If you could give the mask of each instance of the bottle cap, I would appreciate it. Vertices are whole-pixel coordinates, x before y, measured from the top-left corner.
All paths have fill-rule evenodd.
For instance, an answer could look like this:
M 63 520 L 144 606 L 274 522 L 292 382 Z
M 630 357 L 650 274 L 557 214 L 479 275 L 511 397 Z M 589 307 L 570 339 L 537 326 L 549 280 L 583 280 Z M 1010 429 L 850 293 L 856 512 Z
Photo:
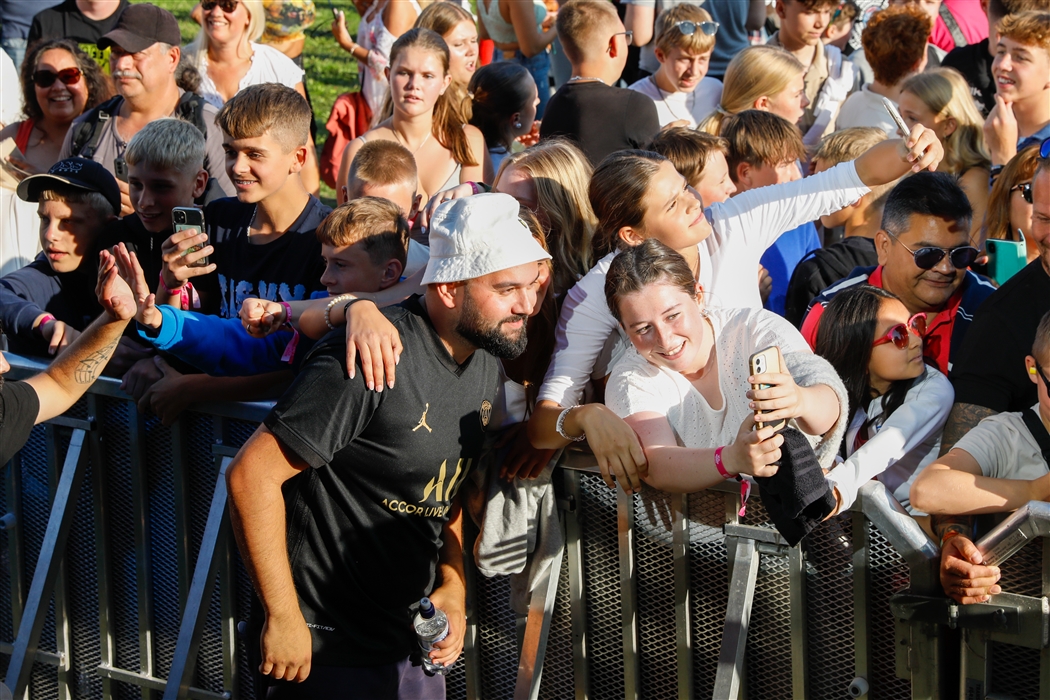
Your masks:
M 425 619 L 429 619 L 433 617 L 435 613 L 435 607 L 427 596 L 421 599 L 419 606 L 419 614 Z

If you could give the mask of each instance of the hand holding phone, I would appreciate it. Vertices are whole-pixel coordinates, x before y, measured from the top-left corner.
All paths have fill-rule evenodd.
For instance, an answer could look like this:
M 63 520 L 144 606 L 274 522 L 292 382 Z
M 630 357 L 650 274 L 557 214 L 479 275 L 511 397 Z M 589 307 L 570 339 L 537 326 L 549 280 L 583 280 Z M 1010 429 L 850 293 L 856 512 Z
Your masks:
M 205 228 L 204 219 L 202 210 L 191 207 L 172 207 L 172 214 L 173 229 L 175 233 L 189 229 L 196 229 L 203 233 Z M 191 267 L 207 267 L 209 263 L 208 255 L 187 265 Z M 203 249 L 205 243 L 190 247 L 186 252 L 187 255 Z
M 896 107 L 891 101 L 884 97 L 883 96 L 882 101 L 885 108 L 895 123 L 902 137 L 906 139 L 910 136 L 911 130 L 906 123 Z
M 774 373 L 784 373 L 780 351 L 777 346 L 770 346 L 751 355 L 749 362 L 749 368 L 752 376 Z M 779 431 L 786 426 L 786 420 L 781 419 L 769 424 L 775 431 Z M 756 430 L 768 425 L 760 420 L 760 413 L 756 408 L 755 415 Z M 759 391 L 771 387 L 771 384 L 752 384 L 752 390 Z

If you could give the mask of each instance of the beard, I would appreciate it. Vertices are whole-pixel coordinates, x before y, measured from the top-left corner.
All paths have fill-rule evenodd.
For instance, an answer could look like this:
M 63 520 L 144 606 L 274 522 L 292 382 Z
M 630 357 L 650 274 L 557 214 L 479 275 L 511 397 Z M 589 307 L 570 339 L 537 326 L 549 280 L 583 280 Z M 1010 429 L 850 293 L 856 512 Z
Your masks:
M 463 309 L 455 330 L 463 338 L 475 346 L 486 351 L 499 359 L 515 359 L 523 353 L 527 344 L 526 324 L 528 316 L 524 314 L 513 315 L 493 324 L 489 325 L 481 315 L 468 290 L 464 297 Z M 504 324 L 516 322 L 520 320 L 522 324 L 516 336 L 507 335 L 502 329 Z

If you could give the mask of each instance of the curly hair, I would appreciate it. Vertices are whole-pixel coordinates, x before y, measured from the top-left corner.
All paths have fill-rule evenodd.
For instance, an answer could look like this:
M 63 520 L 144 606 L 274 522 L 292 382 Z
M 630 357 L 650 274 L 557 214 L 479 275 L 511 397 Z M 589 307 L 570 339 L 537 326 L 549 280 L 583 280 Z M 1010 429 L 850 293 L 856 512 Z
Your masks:
M 998 22 L 997 29 L 999 34 L 1023 44 L 1039 47 L 1050 52 L 1050 12 L 1045 11 L 1037 12 L 1032 11 L 1007 16 Z
M 862 33 L 862 42 L 866 58 L 871 66 L 876 81 L 888 86 L 894 86 L 914 70 L 924 57 L 932 25 L 929 16 L 913 4 L 893 6 L 875 13 L 868 22 Z
M 110 79 L 104 74 L 95 61 L 79 47 L 76 42 L 68 39 L 54 39 L 39 42 L 32 46 L 21 67 L 20 80 L 24 104 L 23 115 L 27 119 L 36 121 L 45 118 L 37 99 L 32 76 L 37 69 L 40 58 L 46 51 L 58 49 L 68 52 L 73 58 L 82 74 L 87 89 L 88 97 L 84 111 L 86 112 L 112 97 L 114 93 Z

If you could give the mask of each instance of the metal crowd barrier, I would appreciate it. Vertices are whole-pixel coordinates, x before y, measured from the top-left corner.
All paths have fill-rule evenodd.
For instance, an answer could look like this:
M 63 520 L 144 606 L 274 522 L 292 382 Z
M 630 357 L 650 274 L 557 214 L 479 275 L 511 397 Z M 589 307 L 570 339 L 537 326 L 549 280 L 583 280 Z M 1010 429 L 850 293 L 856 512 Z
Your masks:
M 726 488 L 679 496 L 648 489 L 633 498 L 604 486 L 589 454 L 566 450 L 554 479 L 567 545 L 548 578 L 533 591 L 528 616 L 520 619 L 511 609 L 509 577 L 469 576 L 466 658 L 449 673 L 448 698 L 463 699 L 771 698 L 1050 698 L 1050 504 L 1031 503 L 978 543 L 1003 569 L 1003 594 L 979 606 L 955 606 L 939 593 L 935 545 L 878 482 L 864 486 L 853 511 L 823 524 L 796 548 L 786 547 L 754 496 L 740 518 L 738 490 Z M 0 481 L 0 672 L 19 698 L 254 698 L 244 634 L 252 591 L 229 534 L 223 473 L 231 457 L 266 413 L 266 403 L 197 405 L 169 429 L 138 412 L 115 380 L 103 378 L 65 415 L 37 428 Z M 12 378 L 29 376 L 44 367 L 38 362 L 8 355 Z M 963 636 L 961 653 L 948 643 L 954 633 Z

